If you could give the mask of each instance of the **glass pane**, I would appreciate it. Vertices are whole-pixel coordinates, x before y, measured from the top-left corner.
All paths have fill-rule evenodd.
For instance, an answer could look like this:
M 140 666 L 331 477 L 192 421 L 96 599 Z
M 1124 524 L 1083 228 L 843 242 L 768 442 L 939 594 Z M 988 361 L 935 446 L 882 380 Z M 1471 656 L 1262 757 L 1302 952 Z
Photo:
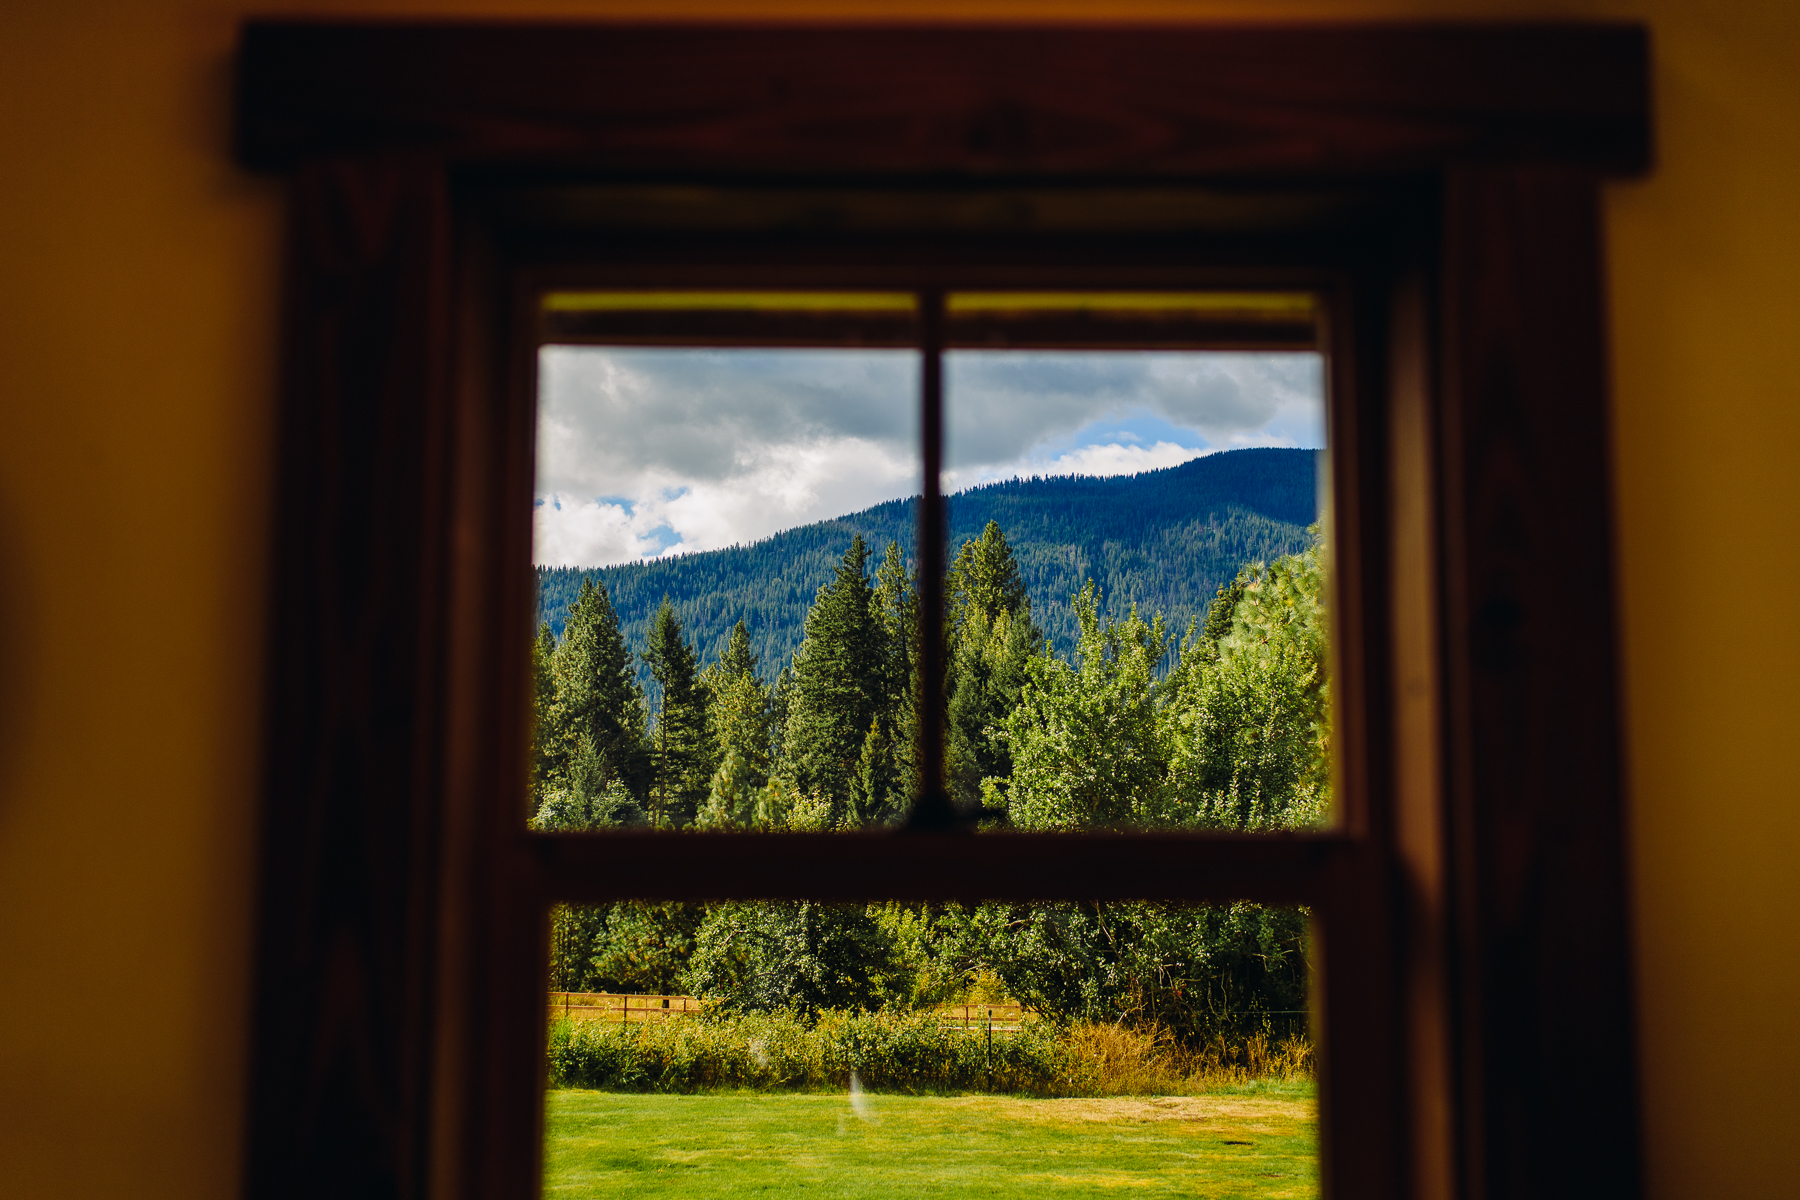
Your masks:
M 1205 906 L 1135 903 L 821 905 L 796 902 L 683 905 L 632 902 L 554 912 L 545 1195 L 563 1197 L 807 1192 L 824 1196 L 1089 1196 L 1100 1192 L 1179 1196 L 1313 1197 L 1318 1194 L 1316 1096 L 1306 1018 L 1308 930 L 1304 911 L 1244 904 Z
M 810 829 L 894 819 L 904 798 L 893 780 L 907 754 L 892 740 L 907 678 L 903 619 L 920 481 L 918 351 L 892 348 L 631 345 L 549 344 L 540 350 L 534 545 L 539 601 L 534 661 L 537 717 L 530 799 L 530 823 L 544 831 L 649 825 L 667 828 Z M 686 298 L 692 309 L 610 309 L 590 296 L 581 314 L 623 323 L 561 327 L 566 336 L 739 338 L 891 335 L 913 315 L 879 294 L 859 308 L 842 297 L 752 296 L 762 307 L 730 308 L 741 296 Z M 864 743 L 873 737 L 870 765 L 856 777 Z
M 946 354 L 946 491 L 953 558 L 950 574 L 949 786 L 961 806 L 986 812 L 990 826 L 1038 831 L 1163 826 L 1271 830 L 1321 825 L 1329 818 L 1331 787 L 1323 359 L 1312 350 L 1167 348 L 1212 339 L 1257 343 L 1256 308 L 1240 296 L 1208 307 L 1187 296 L 1159 305 L 1140 297 L 1047 298 L 1004 296 L 964 306 L 963 340 L 1009 341 L 1009 349 L 953 349 Z M 1293 339 L 1298 303 L 1274 297 L 1262 345 Z M 1135 339 L 1153 348 L 1115 349 Z M 1056 348 L 1059 338 L 1088 348 Z M 960 330 L 952 297 L 952 336 Z

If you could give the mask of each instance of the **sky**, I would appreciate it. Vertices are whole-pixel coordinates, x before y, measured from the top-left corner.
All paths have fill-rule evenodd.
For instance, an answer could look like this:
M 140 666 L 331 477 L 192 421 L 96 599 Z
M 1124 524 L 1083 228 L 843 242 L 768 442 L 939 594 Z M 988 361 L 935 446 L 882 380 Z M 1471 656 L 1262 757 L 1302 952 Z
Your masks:
M 541 565 L 598 566 L 731 546 L 919 492 L 917 350 L 688 349 L 550 346 L 540 350 L 534 560 Z M 1311 353 L 1092 351 L 951 351 L 945 356 L 946 492 L 1020 475 L 1127 474 L 1175 465 L 1206 453 L 1249 446 L 1324 447 L 1322 359 Z

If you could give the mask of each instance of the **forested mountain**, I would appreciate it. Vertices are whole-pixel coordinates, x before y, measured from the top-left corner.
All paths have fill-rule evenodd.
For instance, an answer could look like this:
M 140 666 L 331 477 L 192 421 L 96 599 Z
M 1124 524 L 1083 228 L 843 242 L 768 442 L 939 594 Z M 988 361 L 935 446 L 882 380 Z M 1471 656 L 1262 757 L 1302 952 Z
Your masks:
M 1164 614 L 1171 631 L 1179 634 L 1244 563 L 1300 552 L 1307 544 L 1306 527 L 1317 518 L 1315 450 L 1247 449 L 1209 455 L 1172 468 L 1129 476 L 1036 478 L 985 485 L 949 497 L 950 555 L 994 520 L 1003 529 L 1026 583 L 1035 620 L 1061 657 L 1071 655 L 1080 629 L 1070 598 L 1090 579 L 1098 586 L 1101 613 L 1123 616 L 1131 604 Z M 862 534 L 877 558 L 888 542 L 897 542 L 911 562 L 916 520 L 915 501 L 908 499 L 785 531 L 750 545 L 599 569 L 539 568 L 539 614 L 558 636 L 584 577 L 604 584 L 628 646 L 642 648 L 665 595 L 702 664 L 719 658 L 737 621 L 744 621 L 763 675 L 772 678 L 801 642 L 805 616 L 820 586 L 830 581 L 854 534 Z

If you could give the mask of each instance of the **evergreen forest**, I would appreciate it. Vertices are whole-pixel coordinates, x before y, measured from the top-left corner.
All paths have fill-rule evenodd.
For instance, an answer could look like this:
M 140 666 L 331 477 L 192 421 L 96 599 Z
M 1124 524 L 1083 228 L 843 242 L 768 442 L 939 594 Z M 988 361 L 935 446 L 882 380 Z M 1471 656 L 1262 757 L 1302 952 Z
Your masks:
M 1036 612 L 1036 623 L 1063 657 L 1073 653 L 1080 628 L 1070 599 L 1091 579 L 1104 611 L 1122 614 L 1132 605 L 1161 614 L 1178 631 L 1203 610 L 1206 599 L 1244 563 L 1292 554 L 1306 546 L 1305 528 L 1316 520 L 1316 451 L 1260 448 L 1213 454 L 1178 466 L 1131 476 L 1031 478 L 991 484 L 951 495 L 947 502 L 951 547 L 977 535 L 992 520 L 1005 529 Z M 839 518 L 786 530 L 750 545 L 604 568 L 538 567 L 538 616 L 559 636 L 584 578 L 604 587 L 629 642 L 641 645 L 665 596 L 697 652 L 710 661 L 723 653 L 736 623 L 743 620 L 757 661 L 771 674 L 790 660 L 803 639 L 805 615 L 819 587 L 830 579 L 847 542 L 858 533 L 874 548 L 896 542 L 909 565 L 913 560 L 916 514 L 915 501 L 901 499 Z M 638 664 L 639 683 L 652 684 L 647 665 Z
M 982 830 L 1091 831 L 1152 827 L 1274 832 L 1320 824 L 1330 805 L 1330 708 L 1321 538 L 1311 519 L 1312 453 L 1244 450 L 1125 480 L 1034 480 L 979 489 L 956 497 L 957 549 L 945 580 L 947 611 L 921 628 L 916 576 L 903 542 L 909 504 L 889 505 L 732 551 L 565 577 L 573 591 L 550 592 L 533 650 L 537 716 L 530 783 L 534 829 L 563 832 L 632 826 L 698 830 L 823 831 L 874 828 L 902 821 L 917 793 L 918 647 L 922 636 L 942 637 L 946 650 L 946 788 Z M 1191 906 L 1143 903 L 863 905 L 768 902 L 701 905 L 636 903 L 556 910 L 551 988 L 570 991 L 691 992 L 721 1011 L 796 1013 L 915 1009 L 1002 990 L 1050 1021 L 1111 1021 L 1194 1041 L 1304 1029 L 1305 913 L 1250 904 Z M 799 610 L 795 649 L 771 661 L 765 620 L 795 600 L 803 562 L 830 550 L 828 569 Z M 667 591 L 641 623 L 625 619 L 621 594 Z M 757 581 L 773 579 L 778 604 L 757 606 Z M 1045 625 L 1061 611 L 1069 628 L 1061 642 Z M 705 632 L 730 619 L 722 640 Z

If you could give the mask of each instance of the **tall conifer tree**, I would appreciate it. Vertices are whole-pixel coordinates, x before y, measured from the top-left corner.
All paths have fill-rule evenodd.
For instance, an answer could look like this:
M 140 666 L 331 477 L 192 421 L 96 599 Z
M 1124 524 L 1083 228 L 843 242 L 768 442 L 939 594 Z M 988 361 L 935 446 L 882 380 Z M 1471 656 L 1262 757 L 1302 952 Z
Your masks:
M 618 781 L 635 796 L 642 796 L 647 788 L 649 761 L 644 743 L 645 705 L 617 619 L 604 587 L 585 579 L 566 621 L 564 635 L 553 656 L 554 695 L 543 739 L 548 750 L 547 782 L 566 787 L 578 758 L 591 753 L 605 782 Z
M 875 741 L 866 740 L 857 772 L 862 790 L 860 803 L 870 821 L 899 817 L 912 808 L 918 789 L 917 745 L 920 686 L 918 657 L 919 615 L 916 579 L 908 574 L 898 542 L 890 542 L 876 575 L 875 602 L 885 644 L 887 702 L 877 719 L 881 728 L 870 731 Z
M 755 805 L 769 777 L 772 707 L 768 690 L 755 673 L 756 657 L 750 648 L 747 626 L 739 620 L 720 659 L 703 672 L 700 683 L 707 698 L 707 741 L 718 764 L 711 778 L 710 791 L 697 823 L 708 828 L 746 828 L 756 823 Z
M 867 574 L 869 552 L 858 534 L 838 567 L 834 580 L 821 588 L 806 618 L 806 634 L 792 665 L 792 692 L 787 715 L 781 771 L 800 792 L 819 794 L 830 801 L 834 820 L 846 816 L 851 782 L 872 722 L 890 705 L 892 693 L 890 656 Z
M 951 607 L 948 617 L 951 645 L 948 661 L 946 767 L 953 796 L 964 807 L 980 804 L 982 779 L 994 779 L 1002 789 L 1012 770 L 1012 759 L 1006 742 L 998 733 L 998 726 L 1008 712 L 1017 705 L 1029 658 L 1040 649 L 1041 636 L 1031 617 L 1030 601 L 1018 563 L 998 523 L 990 521 L 979 537 L 964 543 L 950 571 L 946 589 Z
M 555 759 L 554 748 L 550 743 L 551 711 L 555 698 L 554 658 L 557 644 L 548 622 L 542 622 L 532 647 L 533 703 L 533 727 L 530 784 L 530 808 L 534 813 L 541 804 L 546 783 Z
M 660 705 L 653 734 L 654 778 L 651 800 L 653 818 L 657 824 L 679 827 L 690 823 L 705 799 L 712 771 L 705 735 L 705 696 L 698 682 L 695 654 L 687 644 L 672 604 L 666 597 L 652 622 L 644 658 L 660 691 Z

